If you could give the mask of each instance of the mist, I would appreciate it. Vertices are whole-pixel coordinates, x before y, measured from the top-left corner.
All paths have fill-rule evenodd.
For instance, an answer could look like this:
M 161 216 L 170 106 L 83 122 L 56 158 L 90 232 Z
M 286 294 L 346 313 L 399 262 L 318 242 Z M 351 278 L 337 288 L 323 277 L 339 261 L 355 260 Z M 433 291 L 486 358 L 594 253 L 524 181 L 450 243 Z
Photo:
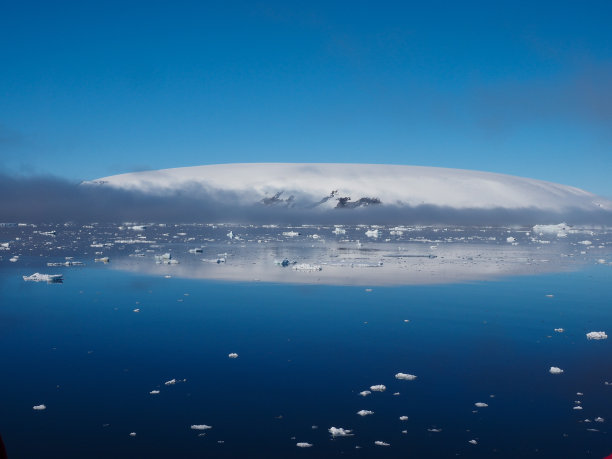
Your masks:
M 260 202 L 245 205 L 243 197 L 230 192 L 210 192 L 196 186 L 164 195 L 157 195 L 102 186 L 86 185 L 51 176 L 12 176 L 0 173 L 0 221 L 7 222 L 42 223 L 61 223 L 69 221 L 80 223 L 97 222 L 117 223 L 126 221 L 182 223 L 216 223 L 220 222 L 262 224 L 440 224 L 470 226 L 495 225 L 516 225 L 553 224 L 561 222 L 572 224 L 612 225 L 612 212 L 603 210 L 596 211 L 570 210 L 562 213 L 546 212 L 533 208 L 513 209 L 462 209 L 425 205 L 411 207 L 380 204 L 353 208 L 322 209 L 282 205 L 266 205 Z

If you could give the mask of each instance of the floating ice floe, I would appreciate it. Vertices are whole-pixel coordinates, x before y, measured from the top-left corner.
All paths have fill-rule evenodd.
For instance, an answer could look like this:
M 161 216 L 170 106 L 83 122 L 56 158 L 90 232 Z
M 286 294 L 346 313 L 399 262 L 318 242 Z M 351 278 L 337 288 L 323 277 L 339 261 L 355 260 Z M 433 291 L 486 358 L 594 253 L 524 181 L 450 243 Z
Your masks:
M 300 235 L 300 233 L 298 232 L 293 231 L 289 231 L 287 232 L 283 232 L 282 235 L 286 237 L 295 237 Z
M 593 331 L 588 333 L 587 332 L 586 336 L 588 340 L 601 340 L 606 339 L 608 338 L 607 334 L 603 331 Z
M 402 415 L 404 416 L 400 416 L 399 419 L 401 421 L 406 421 L 410 418 L 408 416 Z
M 94 261 L 97 262 L 108 263 L 110 261 L 109 257 L 101 257 L 99 258 L 95 258 Z
M 172 379 L 170 380 L 165 382 L 164 384 L 167 386 L 171 385 L 175 385 L 177 381 L 176 379 Z
M 474 439 L 470 440 L 467 442 L 473 445 L 477 445 L 478 441 L 477 443 L 477 440 Z
M 363 391 L 362 391 L 358 394 L 364 397 L 371 394 L 371 391 L 365 390 Z
M 308 448 L 313 446 L 313 444 L 306 442 L 300 442 L 296 443 L 296 446 L 300 448 Z
M 232 353 L 228 354 L 228 357 L 232 359 L 234 359 L 238 358 L 238 354 L 236 353 Z
M 332 426 L 328 430 L 328 431 L 333 437 L 337 437 L 352 436 L 352 430 L 348 429 L 341 428 L 337 428 Z
M 372 230 L 367 230 L 365 233 L 366 236 L 372 238 L 378 238 L 379 235 L 379 231 L 376 229 Z
M 153 390 L 149 392 L 149 394 L 156 395 L 160 393 L 160 391 L 158 390 Z
M 488 407 L 488 404 L 481 402 L 477 402 L 476 401 L 475 406 L 481 408 Z
M 46 410 L 46 405 L 42 404 L 38 405 L 33 406 L 33 410 L 39 411 Z
M 390 444 L 386 442 L 382 441 L 375 441 L 374 444 L 378 446 L 383 446 L 387 447 L 391 445 Z
M 561 374 L 565 371 L 561 369 L 562 368 L 552 366 L 549 370 L 549 373 L 554 374 Z
M 343 228 L 339 227 L 335 227 L 332 233 L 338 235 L 342 234 L 346 234 L 346 230 Z
M 583 410 L 583 407 L 578 405 L 579 406 L 575 406 L 574 405 L 573 410 Z
M 512 243 L 516 242 L 516 239 L 513 237 L 507 237 L 506 240 L 508 243 Z
M 300 263 L 302 264 L 297 264 L 293 266 L 293 270 L 300 271 L 321 271 L 322 267 L 319 265 L 310 264 L 304 263 Z
M 189 249 L 188 252 L 193 254 L 202 253 L 203 253 L 203 249 L 201 248 L 191 248 L 193 249 Z
M 204 425 L 192 425 L 189 427 L 193 430 L 197 430 L 200 431 L 212 429 L 212 426 L 206 425 L 202 424 Z
M 558 333 L 563 333 L 565 330 L 562 328 L 555 328 L 554 331 Z
M 442 432 L 442 429 L 436 428 L 428 428 L 427 430 L 428 432 L 437 433 Z
M 601 417 L 597 417 L 593 420 L 596 422 L 602 423 L 606 420 L 605 419 Z
M 399 380 L 413 381 L 413 380 L 417 379 L 417 376 L 415 375 L 403 373 L 400 372 L 395 375 L 395 378 Z
M 386 386 L 381 384 L 379 385 L 374 385 L 370 387 L 370 389 L 371 391 L 382 392 L 386 390 Z
M 136 432 L 132 432 L 128 435 L 131 437 L 135 437 L 137 435 Z
M 592 245 L 592 242 L 588 240 L 583 240 L 585 241 L 580 241 L 577 243 L 583 245 L 588 246 Z
M 53 283 L 60 283 L 63 279 L 63 274 L 47 274 L 35 273 L 29 276 L 23 276 L 24 281 L 42 282 Z
M 374 413 L 373 411 L 367 410 L 361 410 L 357 412 L 357 415 L 364 417 L 364 416 L 373 415 Z

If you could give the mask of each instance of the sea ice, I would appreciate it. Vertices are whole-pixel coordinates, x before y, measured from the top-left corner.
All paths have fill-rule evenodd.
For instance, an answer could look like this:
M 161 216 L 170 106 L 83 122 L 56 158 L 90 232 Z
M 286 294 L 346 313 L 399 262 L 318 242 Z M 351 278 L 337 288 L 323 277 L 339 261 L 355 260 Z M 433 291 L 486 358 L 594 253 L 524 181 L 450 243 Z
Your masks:
M 475 406 L 481 408 L 488 407 L 488 404 L 481 402 L 477 402 L 476 401 Z
M 42 404 L 38 405 L 33 406 L 33 410 L 39 411 L 46 410 L 46 405 Z
M 552 366 L 554 367 L 550 367 L 549 372 L 552 374 L 561 374 L 565 371 L 561 369 L 562 368 Z
M 328 429 L 328 431 L 333 437 L 348 436 L 352 436 L 352 430 L 341 428 L 337 428 L 332 426 L 332 427 Z
M 238 354 L 236 353 L 232 353 L 228 354 L 228 357 L 232 359 L 234 359 L 238 358 Z
M 308 448 L 314 446 L 310 443 L 304 442 L 298 442 L 296 445 L 297 447 L 302 448 Z
M 395 375 L 395 378 L 399 380 L 403 380 L 412 381 L 418 378 L 417 377 L 416 375 L 415 375 L 403 373 L 400 372 Z
M 390 444 L 386 442 L 382 441 L 374 441 L 375 445 L 380 446 L 388 446 L 386 447 L 390 446 Z
M 358 415 L 363 417 L 369 415 L 373 415 L 374 413 L 373 411 L 367 410 L 361 410 L 357 412 Z
M 370 387 L 370 389 L 371 391 L 382 392 L 386 390 L 386 386 L 381 384 L 379 385 L 374 385 Z
M 191 425 L 190 429 L 191 428 L 193 430 L 198 430 L 202 431 L 203 430 L 207 430 L 212 429 L 212 426 L 204 425 Z
M 607 334 L 603 331 L 593 331 L 588 333 L 587 332 L 586 336 L 588 340 L 601 340 L 606 339 L 608 338 Z

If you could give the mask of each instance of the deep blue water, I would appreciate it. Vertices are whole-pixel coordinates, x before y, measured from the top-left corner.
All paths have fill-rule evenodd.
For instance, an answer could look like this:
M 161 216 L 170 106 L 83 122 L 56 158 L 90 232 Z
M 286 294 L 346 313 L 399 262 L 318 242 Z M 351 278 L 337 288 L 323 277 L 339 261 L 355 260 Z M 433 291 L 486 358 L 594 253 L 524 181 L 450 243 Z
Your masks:
M 160 277 L 113 270 L 108 266 L 71 267 L 64 284 L 26 283 L 20 277 L 33 269 L 5 263 L 0 269 L 0 429 L 10 458 L 161 457 L 432 457 L 602 457 L 611 453 L 612 387 L 611 340 L 588 341 L 584 334 L 592 330 L 612 332 L 612 270 L 609 265 L 588 267 L 576 272 L 511 277 L 494 281 L 428 286 L 376 287 L 369 293 L 363 287 L 227 282 Z M 355 436 L 332 439 L 327 430 L 332 426 L 352 429 Z M 386 385 L 387 391 L 363 397 L 358 393 L 377 383 Z M 416 374 L 416 381 L 395 380 L 397 372 Z M 201 438 L 191 424 L 212 425 Z M 563 375 L 550 375 L 550 366 L 562 367 Z M 374 415 L 361 417 L 355 413 L 362 409 L 374 411 Z M 297 449 L 296 442 L 312 442 L 312 448 Z M 163 383 L 174 378 L 187 380 L 168 387 Z M 390 448 L 373 445 L 376 439 L 390 443 Z M 31 409 L 38 403 L 47 405 L 43 412 Z M 474 402 L 487 402 L 488 408 L 475 408 Z M 604 423 L 580 421 L 604 417 Z M 228 359 L 230 351 L 240 354 L 237 359 Z M 579 399 L 584 410 L 572 409 Z

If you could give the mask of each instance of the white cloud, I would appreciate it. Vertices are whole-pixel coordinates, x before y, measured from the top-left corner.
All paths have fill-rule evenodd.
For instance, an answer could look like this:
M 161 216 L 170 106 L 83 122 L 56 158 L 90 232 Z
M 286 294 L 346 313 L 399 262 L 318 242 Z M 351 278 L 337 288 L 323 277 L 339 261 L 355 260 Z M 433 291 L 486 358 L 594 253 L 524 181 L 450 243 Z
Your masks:
M 297 447 L 302 448 L 308 448 L 314 446 L 310 443 L 304 442 L 298 442 L 296 445 Z
M 46 405 L 42 404 L 34 406 L 33 405 L 33 410 L 42 411 L 42 410 L 46 410 Z
M 400 372 L 395 375 L 395 378 L 399 380 L 403 380 L 412 381 L 418 378 L 417 377 L 416 375 L 415 375 L 403 373 Z
M 361 410 L 357 412 L 358 415 L 364 417 L 362 416 L 373 415 L 374 413 L 374 412 L 369 410 Z
M 381 384 L 379 385 L 374 385 L 370 387 L 370 390 L 373 391 L 382 392 L 386 390 L 386 386 Z
M 352 436 L 352 430 L 341 428 L 332 427 L 328 429 L 328 431 L 333 437 L 346 436 Z
M 607 334 L 603 331 L 593 331 L 586 334 L 587 339 L 592 340 L 601 340 L 606 339 L 608 338 Z
M 550 367 L 549 372 L 552 374 L 561 374 L 565 371 L 561 369 L 562 368 L 552 366 L 554 367 Z
M 382 441 L 374 441 L 375 445 L 380 446 L 390 446 L 390 444 Z
M 204 425 L 191 425 L 190 429 L 191 428 L 193 430 L 205 430 L 212 429 L 212 426 Z

